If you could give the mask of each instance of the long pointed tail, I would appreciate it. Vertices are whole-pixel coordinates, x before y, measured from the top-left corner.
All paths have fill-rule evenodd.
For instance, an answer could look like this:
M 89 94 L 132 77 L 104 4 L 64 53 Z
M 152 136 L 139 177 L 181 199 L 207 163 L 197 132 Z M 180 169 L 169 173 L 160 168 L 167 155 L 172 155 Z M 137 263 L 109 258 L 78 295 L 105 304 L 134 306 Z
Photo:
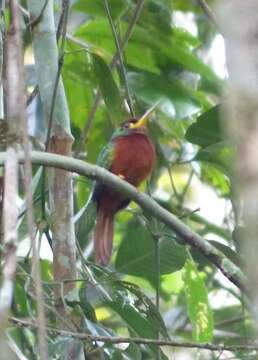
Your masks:
M 94 240 L 95 258 L 97 262 L 103 265 L 107 265 L 110 259 L 112 252 L 113 237 L 114 229 L 114 215 L 109 213 L 104 212 L 103 210 L 99 209 L 97 215 L 96 227 L 95 229 Z

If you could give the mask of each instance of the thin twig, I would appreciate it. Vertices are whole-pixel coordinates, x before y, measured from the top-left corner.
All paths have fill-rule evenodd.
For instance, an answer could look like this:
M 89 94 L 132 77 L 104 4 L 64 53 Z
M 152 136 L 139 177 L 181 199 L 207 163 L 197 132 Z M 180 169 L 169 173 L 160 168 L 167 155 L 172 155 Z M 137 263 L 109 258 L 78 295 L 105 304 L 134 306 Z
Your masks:
M 131 36 L 134 29 L 134 27 L 138 20 L 145 0 L 138 0 L 131 18 L 126 32 L 123 38 L 122 38 L 120 46 L 121 50 L 122 51 L 123 51 L 127 44 Z M 116 53 L 112 60 L 110 65 L 112 69 L 114 67 L 118 59 L 118 54 Z
M 47 327 L 48 332 L 53 332 L 61 335 L 68 336 L 86 341 L 87 342 L 95 342 L 95 341 L 112 343 L 113 344 L 130 343 L 150 345 L 164 346 L 186 348 L 190 348 L 205 349 L 213 351 L 245 351 L 258 350 L 258 344 L 254 342 L 240 345 L 228 345 L 222 344 L 218 345 L 209 343 L 202 344 L 198 343 L 172 340 L 160 340 L 147 338 L 135 337 L 126 337 L 96 336 L 81 332 L 81 333 L 58 329 L 53 327 Z M 28 327 L 37 328 L 37 323 L 30 320 L 20 319 L 16 317 L 10 317 L 9 321 L 18 325 L 22 327 Z
M 38 24 L 41 20 L 47 5 L 49 0 L 45 0 L 45 2 L 42 8 L 42 9 L 39 14 L 36 18 L 30 20 L 30 21 L 27 25 L 28 27 L 32 29 L 34 27 L 38 25 Z
M 159 312 L 160 304 L 160 254 L 159 241 L 159 237 L 152 235 L 155 249 L 155 259 L 156 265 L 155 263 L 156 269 L 156 306 L 157 312 Z M 160 360 L 160 350 L 158 346 L 157 350 L 156 359 L 159 360 Z M 159 332 L 157 329 L 157 338 L 159 341 Z
M 39 89 L 38 85 L 36 85 L 33 90 L 29 95 L 27 98 L 26 102 L 26 106 L 29 106 L 33 100 L 37 95 L 39 93 Z
M 61 56 L 63 56 L 65 49 L 66 34 L 67 32 L 68 18 L 70 6 L 70 0 L 63 0 L 62 3 L 62 13 L 61 18 L 59 23 L 60 29 L 60 36 L 59 34 L 58 36 L 59 32 L 57 32 L 57 37 L 59 40 L 59 35 L 61 38 L 60 52 Z
M 54 85 L 53 94 L 51 103 L 49 120 L 48 125 L 46 140 L 45 147 L 46 151 L 50 150 L 49 149 L 51 134 L 53 124 L 54 120 L 54 115 L 55 105 L 58 87 L 61 71 L 63 64 L 63 56 L 65 55 L 60 55 L 57 72 Z
M 88 135 L 91 129 L 93 122 L 98 106 L 99 103 L 101 99 L 100 91 L 98 90 L 94 100 L 93 103 L 92 107 L 89 113 L 88 120 L 83 130 L 82 131 L 79 143 L 77 148 L 75 151 L 74 156 L 77 157 L 81 153 L 82 149 L 86 142 L 86 139 L 88 139 Z M 121 51 L 123 51 L 127 44 L 129 39 L 131 36 L 135 25 L 138 20 L 139 17 L 145 0 L 138 0 L 138 1 L 135 7 L 134 12 L 129 22 L 129 24 L 126 32 L 122 40 L 121 41 L 120 47 Z M 118 59 L 118 53 L 116 53 L 113 58 L 110 64 L 111 69 L 113 69 Z
M 50 111 L 50 117 L 49 119 L 47 135 L 45 147 L 47 152 L 49 150 L 49 146 L 51 134 L 52 127 L 54 119 L 54 112 L 57 93 L 62 68 L 64 60 L 65 45 L 67 26 L 69 9 L 70 5 L 70 0 L 63 0 L 62 3 L 62 15 L 61 15 L 59 24 L 60 28 L 58 35 L 60 32 L 61 40 L 60 53 L 58 65 L 58 69 L 55 80 L 53 93 Z
M 126 70 L 124 64 L 122 51 L 119 42 L 114 23 L 110 12 L 108 0 L 104 0 L 104 5 L 107 16 L 112 32 L 116 47 L 117 51 L 118 58 L 120 63 L 121 72 L 124 84 L 126 94 L 126 98 L 129 109 L 132 117 L 134 118 L 135 116 L 134 109 L 133 111 L 132 101 L 128 84 Z
M 192 169 L 189 176 L 187 181 L 185 185 L 183 190 L 180 195 L 182 203 L 183 206 L 185 196 L 187 192 L 188 191 L 191 184 L 191 183 L 194 173 L 193 169 Z
M 210 7 L 207 3 L 206 0 L 198 0 L 200 6 L 209 19 L 213 24 L 214 25 L 218 28 L 219 28 L 218 25 L 218 21 L 217 23 L 216 17 L 214 13 Z

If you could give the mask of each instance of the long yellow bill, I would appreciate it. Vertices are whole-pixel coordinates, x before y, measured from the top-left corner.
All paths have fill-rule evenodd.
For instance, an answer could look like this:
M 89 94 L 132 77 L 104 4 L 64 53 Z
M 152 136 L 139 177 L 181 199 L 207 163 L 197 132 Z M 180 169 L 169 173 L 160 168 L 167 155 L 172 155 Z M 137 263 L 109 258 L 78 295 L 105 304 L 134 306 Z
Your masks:
M 131 126 L 130 127 L 135 129 L 143 127 L 146 125 L 149 119 L 149 115 L 155 110 L 160 101 L 157 101 L 152 107 L 147 110 L 144 114 L 135 124 L 131 124 Z

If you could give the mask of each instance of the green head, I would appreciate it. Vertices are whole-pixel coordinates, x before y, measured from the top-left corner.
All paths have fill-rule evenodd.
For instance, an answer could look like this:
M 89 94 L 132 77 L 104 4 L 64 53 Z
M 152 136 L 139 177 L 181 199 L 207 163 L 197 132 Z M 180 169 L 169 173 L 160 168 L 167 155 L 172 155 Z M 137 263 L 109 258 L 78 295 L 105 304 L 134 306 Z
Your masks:
M 144 123 L 139 120 L 141 119 L 131 118 L 120 124 L 119 128 L 116 130 L 114 135 L 117 136 L 125 136 L 129 135 L 133 133 L 144 133 L 146 132 L 146 128 L 147 118 Z
M 134 133 L 145 133 L 146 131 L 147 124 L 149 119 L 149 115 L 153 112 L 156 106 L 155 106 L 146 111 L 146 113 L 141 117 L 139 119 L 135 118 L 131 118 L 123 122 L 115 132 L 115 136 L 125 136 Z

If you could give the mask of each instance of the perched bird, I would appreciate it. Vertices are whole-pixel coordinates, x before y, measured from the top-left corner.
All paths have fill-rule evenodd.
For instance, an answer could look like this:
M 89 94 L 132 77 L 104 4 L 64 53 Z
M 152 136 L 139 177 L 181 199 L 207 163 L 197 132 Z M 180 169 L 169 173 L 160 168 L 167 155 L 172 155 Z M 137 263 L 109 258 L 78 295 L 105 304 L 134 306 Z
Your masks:
M 110 141 L 100 155 L 98 164 L 104 167 L 136 187 L 150 175 L 153 169 L 155 161 L 155 151 L 154 146 L 148 135 L 146 126 L 150 112 L 149 111 L 139 119 L 132 118 L 123 122 L 113 135 Z M 130 201 L 127 197 L 121 194 L 97 181 L 96 181 L 93 191 L 92 200 L 96 205 L 97 214 L 96 217 L 96 224 L 94 236 L 94 246 L 96 262 L 105 265 L 109 262 L 112 253 L 112 249 L 114 226 L 114 218 L 116 213 L 127 206 Z

